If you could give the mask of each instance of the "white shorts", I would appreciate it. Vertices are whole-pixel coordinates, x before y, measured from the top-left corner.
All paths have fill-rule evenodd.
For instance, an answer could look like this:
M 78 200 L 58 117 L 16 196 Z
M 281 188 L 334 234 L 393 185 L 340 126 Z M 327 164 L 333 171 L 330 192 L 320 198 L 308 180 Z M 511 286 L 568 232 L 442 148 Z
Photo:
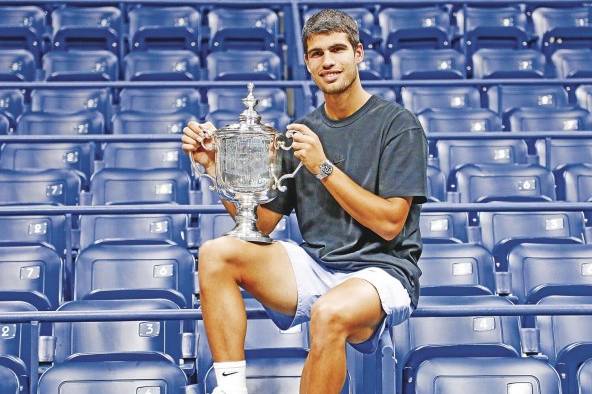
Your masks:
M 266 308 L 268 315 L 280 329 L 284 330 L 310 320 L 312 306 L 316 300 L 332 288 L 351 278 L 359 278 L 367 281 L 376 288 L 386 317 L 371 337 L 367 341 L 351 346 L 364 353 L 371 353 L 375 351 L 378 345 L 378 341 L 383 331 L 408 319 L 413 311 L 409 294 L 399 281 L 380 268 L 372 267 L 349 273 L 332 271 L 321 266 L 301 247 L 291 242 L 277 241 L 284 247 L 289 257 L 296 278 L 298 295 L 297 308 L 294 316 L 289 316 L 273 310 Z

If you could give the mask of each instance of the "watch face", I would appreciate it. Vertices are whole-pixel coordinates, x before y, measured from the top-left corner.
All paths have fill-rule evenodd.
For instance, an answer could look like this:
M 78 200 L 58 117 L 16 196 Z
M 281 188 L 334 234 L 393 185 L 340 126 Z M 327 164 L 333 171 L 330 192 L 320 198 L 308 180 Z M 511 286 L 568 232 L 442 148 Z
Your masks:
M 320 167 L 320 171 L 322 175 L 327 176 L 331 174 L 333 169 L 333 166 L 328 162 L 323 162 Z

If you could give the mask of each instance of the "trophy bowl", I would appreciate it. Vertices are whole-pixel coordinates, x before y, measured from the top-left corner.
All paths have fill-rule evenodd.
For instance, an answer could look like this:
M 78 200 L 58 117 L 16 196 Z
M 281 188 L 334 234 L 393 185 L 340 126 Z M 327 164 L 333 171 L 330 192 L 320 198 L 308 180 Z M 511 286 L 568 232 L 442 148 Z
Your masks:
M 207 177 L 212 181 L 211 190 L 218 192 L 222 198 L 232 202 L 236 205 L 235 226 L 232 230 L 225 234 L 255 243 L 272 243 L 272 239 L 258 230 L 256 226 L 257 218 L 257 206 L 271 201 L 287 188 L 281 184 L 284 179 L 293 178 L 301 167 L 301 162 L 293 173 L 280 176 L 281 166 L 281 150 L 290 150 L 292 146 L 286 144 L 288 136 L 279 133 L 275 128 L 261 123 L 261 117 L 255 110 L 258 101 L 253 94 L 254 84 L 248 83 L 248 96 L 242 100 L 246 108 L 240 115 L 239 122 L 221 128 L 210 134 L 215 152 L 215 177 L 210 176 L 201 170 L 190 153 L 193 172 L 198 177 Z

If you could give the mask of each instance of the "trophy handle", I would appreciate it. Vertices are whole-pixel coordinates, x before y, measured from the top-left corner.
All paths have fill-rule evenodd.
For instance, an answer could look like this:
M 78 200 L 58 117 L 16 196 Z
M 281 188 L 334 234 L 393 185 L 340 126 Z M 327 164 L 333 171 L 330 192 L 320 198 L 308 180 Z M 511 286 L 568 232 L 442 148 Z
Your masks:
M 202 173 L 198 165 L 195 161 L 191 152 L 189 152 L 190 162 L 191 160 L 192 175 L 198 178 L 204 177 L 208 178 L 212 181 L 212 185 L 208 186 L 211 191 L 216 191 L 218 190 L 218 186 L 215 178 L 204 172 Z
M 287 179 L 294 178 L 298 171 L 299 171 L 303 164 L 304 163 L 300 162 L 296 169 L 291 173 L 286 174 L 280 177 L 279 179 L 274 176 L 274 182 L 275 180 L 273 187 L 278 189 L 278 191 L 283 192 L 287 190 L 286 186 L 281 184 L 281 182 L 285 179 Z

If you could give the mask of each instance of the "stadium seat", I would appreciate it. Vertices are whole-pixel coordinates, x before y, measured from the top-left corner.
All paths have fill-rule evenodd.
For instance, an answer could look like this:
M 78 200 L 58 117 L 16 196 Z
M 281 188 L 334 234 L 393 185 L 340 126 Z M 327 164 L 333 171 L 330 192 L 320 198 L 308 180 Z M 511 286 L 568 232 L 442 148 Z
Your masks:
M 443 244 L 429 243 L 424 245 L 421 257 L 418 261 L 418 265 L 422 272 L 421 283 L 421 296 L 447 296 L 486 295 L 495 294 L 495 282 L 494 273 L 495 267 L 493 259 L 489 252 L 481 246 L 472 244 Z
M 46 144 L 10 143 L 4 144 L 0 150 L 0 168 L 11 170 L 32 170 L 55 169 L 67 169 L 72 170 L 78 174 L 83 181 L 83 187 L 87 187 L 89 179 L 94 170 L 95 145 L 92 141 L 87 143 L 54 143 Z
M 385 63 L 383 55 L 379 51 L 369 49 L 364 51 L 364 58 L 362 62 L 358 64 L 359 75 L 361 80 L 379 80 L 385 78 Z
M 592 85 L 581 85 L 575 90 L 577 101 L 579 106 L 589 111 L 592 111 Z
M 457 189 L 460 194 L 460 201 L 464 203 L 473 202 L 512 201 L 520 202 L 531 201 L 554 201 L 556 197 L 553 175 L 548 169 L 534 164 L 466 164 L 455 171 Z
M 508 48 L 519 49 L 527 46 L 529 39 L 527 15 L 521 10 L 519 5 L 510 5 L 503 7 L 477 7 L 473 6 L 461 7 L 455 14 L 459 32 L 459 36 L 469 55 L 482 48 Z
M 19 82 L 34 81 L 36 78 L 35 60 L 31 52 L 23 49 L 0 49 L 0 81 Z
M 475 52 L 472 57 L 473 69 L 473 77 L 478 79 L 491 78 L 541 78 L 545 77 L 545 69 L 546 67 L 545 58 L 543 54 L 533 49 L 524 49 L 484 48 Z
M 395 354 L 397 362 L 397 386 L 404 385 L 407 390 L 397 387 L 396 393 L 405 392 L 414 393 L 414 387 L 419 371 L 435 359 L 465 357 L 484 357 L 483 363 L 491 357 L 502 357 L 512 359 L 518 359 L 520 355 L 520 345 L 519 324 L 517 316 L 491 316 L 487 317 L 467 316 L 465 317 L 412 317 L 393 328 L 393 338 Z M 511 305 L 510 301 L 497 296 L 478 295 L 480 296 L 422 296 L 419 301 L 419 307 L 433 307 L 454 305 L 458 307 L 467 306 L 507 306 Z
M 588 78 L 592 77 L 592 50 L 588 49 L 559 49 L 552 56 L 552 60 L 555 66 L 558 78 Z
M 422 212 L 420 218 L 420 228 L 423 244 L 433 243 L 464 243 L 468 242 L 468 216 L 466 212 Z
M 427 109 L 421 112 L 418 118 L 427 133 L 447 132 L 462 132 L 460 131 L 475 132 L 502 131 L 502 120 L 493 112 L 486 109 L 474 108 L 461 108 L 457 109 L 454 108 L 450 109 Z
M 579 163 L 565 166 L 558 172 L 556 177 L 558 198 L 570 202 L 587 202 L 592 201 L 592 163 Z
M 0 170 L 0 205 L 31 205 L 38 204 L 61 205 L 75 205 L 78 203 L 81 186 L 81 180 L 73 171 L 60 169 L 50 169 L 41 171 L 24 171 Z
M 104 168 L 141 168 L 145 169 L 156 168 L 181 168 L 190 174 L 191 168 L 189 156 L 181 150 L 179 143 L 175 142 L 170 142 L 148 143 L 139 144 L 131 142 L 132 143 L 106 143 L 103 150 L 103 158 L 102 163 Z
M 133 51 L 124 57 L 124 64 L 125 80 L 147 81 L 150 80 L 154 81 L 165 80 L 200 80 L 200 66 L 198 56 L 193 52 L 186 50 L 155 50 L 137 51 Z
M 567 139 L 554 138 L 543 140 L 537 140 L 535 144 L 536 149 L 541 165 L 545 166 L 551 170 L 555 171 L 559 170 L 564 166 L 569 164 L 588 163 L 592 163 L 592 141 L 585 139 Z
M 189 204 L 189 189 L 190 181 L 189 176 L 186 172 L 179 169 L 168 168 L 164 169 L 122 169 L 106 168 L 95 173 L 91 178 L 90 197 L 92 205 L 110 205 L 133 204 L 166 203 Z
M 110 119 L 112 110 L 112 96 L 110 90 L 106 88 L 92 89 L 79 89 L 72 88 L 68 89 L 36 89 L 31 92 L 31 111 L 37 112 L 60 113 L 74 113 L 87 110 L 91 111 L 95 110 L 100 112 L 105 119 Z
M 579 392 L 581 394 L 592 394 L 592 358 L 582 364 L 578 371 L 578 376 L 577 376 Z
M 471 163 L 476 164 L 526 164 L 528 160 L 527 144 L 522 140 L 480 139 L 478 140 L 441 140 L 437 141 L 436 146 L 440 169 L 448 179 L 451 186 L 454 184 L 455 171 L 459 169 L 462 165 Z
M 198 120 L 197 115 L 189 112 L 165 113 L 153 113 L 133 111 L 124 111 L 114 114 L 112 121 L 114 134 L 180 134 L 189 121 Z
M 481 231 L 481 242 L 494 256 L 498 270 L 506 270 L 507 255 L 512 248 L 518 244 L 525 243 L 547 243 L 551 244 L 582 243 L 584 230 L 584 216 L 582 212 L 546 212 L 524 211 L 522 212 L 482 212 L 478 214 Z
M 542 49 L 543 53 L 550 55 L 558 49 L 567 48 L 588 48 L 592 42 L 592 24 L 590 20 L 589 7 L 560 7 L 556 8 L 544 7 L 535 9 L 532 13 L 532 17 L 535 33 L 539 38 L 539 45 Z
M 406 48 L 441 48 L 450 46 L 450 16 L 447 10 L 443 7 L 433 6 L 434 7 L 411 8 L 385 8 L 378 15 L 380 25 L 382 33 L 382 43 L 386 55 L 388 56 L 395 50 Z
M 581 109 L 557 108 L 522 108 L 511 112 L 509 116 L 509 126 L 512 131 L 565 131 L 592 130 L 592 116 L 588 111 Z
M 0 48 L 21 49 L 25 49 L 33 53 L 37 62 L 42 49 L 43 38 L 46 32 L 47 28 L 45 24 L 45 13 L 40 7 L 29 5 L 21 5 L 17 6 L 0 6 Z
M 9 119 L 11 128 L 15 129 L 16 125 L 16 119 L 21 115 L 24 110 L 24 94 L 19 90 L 0 90 L 0 113 L 4 115 Z
M 488 89 L 487 94 L 489 108 L 493 111 L 504 116 L 505 120 L 509 111 L 522 107 L 557 108 L 569 106 L 567 93 L 562 86 L 556 85 L 532 85 L 510 85 L 494 86 Z
M 185 49 L 195 51 L 199 49 L 201 34 L 201 15 L 195 8 L 188 6 L 176 6 L 172 7 L 152 6 L 140 6 L 129 11 L 129 46 L 135 50 L 158 49 Z
M 132 242 L 119 242 L 114 244 L 108 240 L 104 242 L 87 247 L 78 254 L 75 264 L 75 277 L 74 300 L 166 299 L 173 302 L 182 308 L 192 308 L 193 286 L 195 263 L 193 255 L 184 247 L 162 243 Z
M 59 306 L 62 300 L 61 290 L 62 286 L 62 261 L 59 255 L 49 247 L 31 244 L 0 243 L 0 269 L 2 273 L 0 277 L 0 293 L 10 292 L 13 300 L 25 301 L 34 306 L 39 310 L 53 310 Z M 9 297 L 0 296 L 3 300 Z
M 19 117 L 16 130 L 16 134 L 23 135 L 69 135 L 102 134 L 105 128 L 103 115 L 100 112 L 94 111 L 81 111 L 73 114 L 57 113 L 35 112 L 28 112 L 23 114 Z
M 214 88 L 208 90 L 207 97 L 209 109 L 210 112 L 221 110 L 235 112 L 237 120 L 239 114 L 246 108 L 242 100 L 246 95 L 245 89 L 239 88 Z M 256 97 L 258 100 L 256 110 L 261 114 L 268 111 L 273 111 L 288 112 L 288 101 L 285 91 L 279 88 L 258 88 L 256 92 Z
M 592 289 L 592 266 L 590 262 L 592 257 L 592 245 L 586 244 L 544 244 L 524 243 L 516 246 L 508 253 L 508 270 L 511 274 L 512 294 L 517 297 L 520 303 L 536 304 L 540 299 L 550 295 L 588 295 Z
M 455 358 L 437 358 L 431 360 L 420 367 L 417 374 L 414 394 L 450 394 L 460 392 L 473 392 L 500 393 L 557 394 L 561 393 L 561 379 L 555 370 L 547 362 L 531 358 L 524 358 L 512 359 L 501 357 L 488 358 L 470 357 L 459 357 Z
M 401 90 L 402 100 L 405 108 L 417 114 L 427 109 L 442 108 L 480 108 L 481 104 L 480 92 L 477 88 L 468 86 L 466 87 L 403 87 Z
M 352 17 L 356 22 L 359 30 L 360 42 L 363 44 L 364 48 L 373 49 L 378 49 L 378 45 L 380 41 L 380 32 L 377 25 L 376 26 L 375 18 L 371 10 L 362 7 L 348 8 L 341 8 L 339 9 Z M 304 23 L 313 15 L 321 10 L 321 8 L 308 8 L 303 15 Z
M 139 215 L 83 215 L 80 220 L 80 236 L 79 249 L 82 250 L 92 245 L 113 242 L 127 241 L 138 243 L 142 241 L 154 243 L 158 241 L 162 243 L 172 243 L 185 246 L 187 242 L 185 232 L 188 225 L 188 217 L 184 214 L 141 214 Z
M 9 118 L 4 115 L 0 113 L 0 135 L 4 135 L 8 134 L 11 130 Z
M 133 111 L 147 113 L 170 113 L 183 112 L 190 113 L 199 118 L 202 112 L 200 106 L 201 97 L 197 89 L 169 88 L 155 88 L 147 89 L 125 88 L 120 92 L 120 111 Z
M 536 326 L 540 331 L 540 350 L 542 354 L 548 357 L 551 363 L 562 377 L 563 394 L 577 393 L 578 379 L 578 370 L 585 361 L 592 359 L 592 331 L 587 329 L 592 323 L 592 316 L 557 315 L 545 316 L 536 316 Z M 570 296 L 555 295 L 543 298 L 537 305 L 548 306 L 588 305 L 592 304 L 592 299 L 591 295 L 583 296 L 574 295 Z
M 4 244 L 25 245 L 38 244 L 54 250 L 62 257 L 66 255 L 66 248 L 70 241 L 67 238 L 71 237 L 71 226 L 63 215 L 54 215 L 50 216 L 8 216 L 0 217 L 0 243 Z
M 51 15 L 53 33 L 52 40 L 54 48 L 63 50 L 72 49 L 101 49 L 111 51 L 117 54 L 119 50 L 119 35 L 121 31 L 122 19 L 121 12 L 118 8 L 109 6 L 101 7 L 76 7 L 67 5 L 63 5 L 53 11 Z
M 228 50 L 209 54 L 206 59 L 208 79 L 211 80 L 282 80 L 282 71 L 281 60 L 275 53 L 268 51 L 250 51 Z
M 446 201 L 446 179 L 443 173 L 437 168 L 432 166 L 427 166 L 427 180 L 428 200 L 432 202 L 441 202 Z
M 208 13 L 208 24 L 210 31 L 209 51 L 221 50 L 223 51 L 230 50 L 271 51 L 279 52 L 278 38 L 280 29 L 280 24 L 278 16 L 275 12 L 267 8 L 215 8 Z
M 464 55 L 457 51 L 452 49 L 401 49 L 392 53 L 390 57 L 391 67 L 391 74 L 393 79 L 462 79 L 466 77 L 465 60 Z
M 43 70 L 45 74 L 45 80 L 52 81 L 116 81 L 119 75 L 117 56 L 110 52 L 105 50 L 69 50 L 67 51 L 51 51 L 43 56 Z

